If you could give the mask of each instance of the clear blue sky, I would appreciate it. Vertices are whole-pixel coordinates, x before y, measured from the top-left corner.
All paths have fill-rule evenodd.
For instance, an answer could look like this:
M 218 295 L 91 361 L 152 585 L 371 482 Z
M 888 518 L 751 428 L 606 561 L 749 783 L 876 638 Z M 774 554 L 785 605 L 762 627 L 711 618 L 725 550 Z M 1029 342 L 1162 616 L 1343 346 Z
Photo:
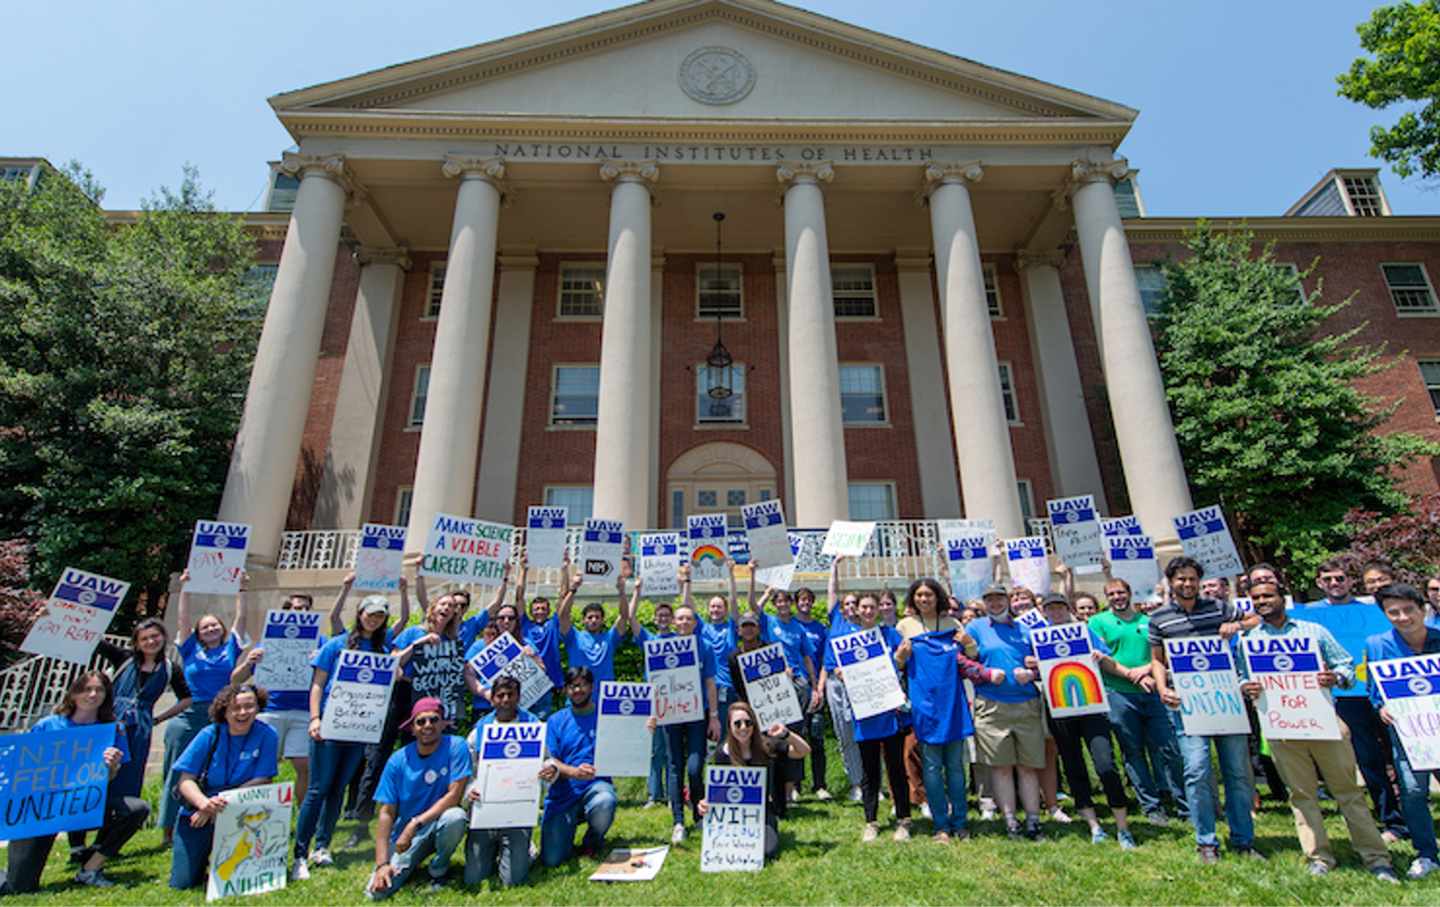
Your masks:
M 567 20 L 610 7 L 600 0 L 512 3 L 495 0 L 348 0 L 342 4 L 269 0 L 223 3 L 170 0 L 87 0 L 66 4 L 63 18 L 50 3 L 11 4 L 4 12 L 6 108 L 0 119 L 0 154 L 40 154 L 59 164 L 74 158 L 88 166 L 107 189 L 106 207 L 131 208 L 160 185 L 177 183 L 183 163 L 194 163 L 222 209 L 247 210 L 260 205 L 269 161 L 291 144 L 265 102 L 270 95 Z M 1335 96 L 1335 78 L 1360 51 L 1354 29 L 1376 4 L 1354 0 L 1213 0 L 1204 4 L 1163 0 L 928 2 L 917 0 L 804 0 L 800 5 L 826 15 L 1138 108 L 1142 113 L 1121 150 L 1142 173 L 1141 184 L 1151 215 L 1278 215 L 1331 166 L 1370 166 L 1368 127 L 1397 114 L 1372 112 Z M 1403 181 L 1386 169 L 1380 176 L 1396 214 L 1440 214 L 1440 192 L 1415 180 Z

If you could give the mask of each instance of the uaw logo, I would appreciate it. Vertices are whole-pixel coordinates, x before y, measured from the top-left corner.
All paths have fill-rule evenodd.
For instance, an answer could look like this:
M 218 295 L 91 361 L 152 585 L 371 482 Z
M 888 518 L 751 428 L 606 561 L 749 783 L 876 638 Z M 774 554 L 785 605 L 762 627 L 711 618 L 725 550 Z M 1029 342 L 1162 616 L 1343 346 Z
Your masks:
M 1277 654 L 1273 659 L 1273 664 L 1276 672 L 1288 672 L 1292 670 L 1294 666 L 1294 661 L 1291 656 L 1284 654 Z
M 495 654 L 492 664 L 498 669 L 502 669 L 509 663 L 510 659 L 509 655 L 505 652 L 501 651 Z
M 858 662 L 867 660 L 869 657 L 869 651 L 863 647 L 856 647 L 852 652 L 854 660 Z
M 1067 657 L 1071 654 L 1071 648 L 1068 642 L 1056 642 L 1054 649 L 1056 657 L 1062 658 Z
M 727 788 L 726 799 L 731 803 L 739 803 L 743 801 L 744 795 L 743 789 L 737 786 L 732 786 Z
M 667 669 L 673 669 L 679 667 L 679 656 L 675 653 L 670 653 L 664 656 L 664 664 Z
M 288 639 L 297 639 L 300 635 L 300 629 L 298 625 L 291 624 L 283 628 L 283 635 Z
M 767 661 L 762 661 L 757 664 L 755 669 L 758 677 L 763 678 L 769 676 L 771 672 L 771 664 Z
M 505 744 L 503 749 L 504 757 L 508 759 L 514 759 L 519 757 L 523 748 L 519 741 L 510 741 Z
M 213 536 L 213 543 L 214 547 L 221 548 L 229 547 L 229 537 L 222 532 L 218 531 Z
M 93 605 L 97 600 L 97 595 L 90 589 L 80 591 L 76 599 L 79 604 L 86 605 Z
M 439 776 L 435 770 L 431 769 L 425 772 L 423 777 L 426 784 L 433 784 L 437 781 Z
M 1112 550 L 1112 557 L 1123 559 L 1137 559 L 1139 556 L 1139 551 L 1131 548 L 1119 548 Z
M 1074 511 L 1061 511 L 1051 513 L 1052 522 L 1059 523 L 1078 522 L 1079 514 Z
M 1407 684 L 1407 688 L 1412 695 L 1417 696 L 1426 696 L 1434 692 L 1432 683 L 1428 677 L 1422 676 L 1415 676 L 1410 678 Z
M 1191 659 L 1191 668 L 1195 671 L 1207 671 L 1210 667 L 1209 659 L 1203 655 L 1194 655 Z
M 619 714 L 628 716 L 633 714 L 635 709 L 635 701 L 628 699 L 622 699 L 618 704 Z
M 370 668 L 367 667 L 358 669 L 356 676 L 358 682 L 363 683 L 371 683 L 374 678 L 374 671 Z

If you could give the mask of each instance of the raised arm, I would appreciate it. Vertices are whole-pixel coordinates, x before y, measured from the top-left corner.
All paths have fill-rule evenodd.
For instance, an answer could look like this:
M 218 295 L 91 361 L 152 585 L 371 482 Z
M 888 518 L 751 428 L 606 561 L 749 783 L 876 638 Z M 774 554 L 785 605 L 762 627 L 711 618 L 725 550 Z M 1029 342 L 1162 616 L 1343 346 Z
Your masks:
M 514 588 L 513 603 L 519 613 L 524 614 L 525 605 L 524 601 L 528 578 L 528 558 L 522 554 L 520 561 L 519 575 Z
M 246 604 L 247 588 L 250 579 L 248 573 L 242 573 L 240 584 L 236 594 L 234 614 L 230 630 L 231 634 L 241 641 L 249 641 Z
M 753 561 L 750 565 L 748 582 L 747 586 L 746 609 L 752 611 L 759 612 L 762 608 L 757 604 L 756 595 L 756 567 Z
M 623 595 L 623 580 L 622 585 L 621 613 L 617 623 L 617 627 L 622 635 L 630 635 L 638 639 L 639 633 L 639 626 L 637 614 L 644 579 L 637 577 L 628 602 L 628 610 Z
M 682 598 L 681 605 L 694 611 L 696 610 L 692 592 L 692 587 L 691 566 L 688 564 L 682 564 L 679 568 L 679 576 Z
M 504 604 L 506 590 L 510 580 L 512 568 L 511 563 L 507 561 L 503 569 L 501 583 L 496 589 L 495 594 L 487 609 L 490 618 L 493 619 L 497 612 Z
M 1057 565 L 1056 570 L 1061 579 L 1061 590 L 1068 600 L 1073 601 L 1074 591 L 1074 574 L 1072 568 L 1062 562 Z
M 352 570 L 345 577 L 328 615 L 330 636 L 338 636 L 344 634 L 345 630 L 343 623 L 343 608 L 349 596 L 356 578 L 356 573 Z M 402 601 L 404 596 L 404 580 L 403 575 L 400 580 Z
M 736 581 L 734 573 L 735 563 L 733 559 L 727 555 L 724 561 L 724 566 L 727 574 L 729 613 L 730 619 L 734 621 L 738 620 L 739 610 Z
M 187 568 L 180 576 L 181 585 L 177 600 L 177 613 L 175 630 L 177 645 L 184 643 L 192 633 L 193 627 L 189 607 L 189 593 L 185 590 L 190 578 L 190 573 Z
M 835 615 L 840 605 L 840 593 L 839 566 L 844 557 L 837 556 L 832 559 L 827 586 L 827 595 L 829 603 L 828 617 L 833 625 Z
M 562 637 L 567 635 L 573 627 L 571 612 L 576 594 L 583 581 L 583 575 L 578 573 L 569 579 L 569 583 L 563 592 L 557 607 L 557 628 Z

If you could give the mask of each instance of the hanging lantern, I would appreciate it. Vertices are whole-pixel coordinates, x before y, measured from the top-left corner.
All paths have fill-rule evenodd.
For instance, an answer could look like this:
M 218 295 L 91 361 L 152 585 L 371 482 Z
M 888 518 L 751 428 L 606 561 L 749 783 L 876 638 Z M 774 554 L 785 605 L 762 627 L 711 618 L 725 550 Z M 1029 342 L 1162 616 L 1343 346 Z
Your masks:
M 717 307 L 716 320 L 717 330 L 715 343 L 706 360 L 707 371 L 706 392 L 713 401 L 724 401 L 733 395 L 731 367 L 735 361 L 723 342 L 721 313 Z M 712 216 L 716 224 L 716 256 L 715 271 L 717 280 L 723 279 L 722 260 L 722 225 L 726 215 L 722 212 L 715 212 Z

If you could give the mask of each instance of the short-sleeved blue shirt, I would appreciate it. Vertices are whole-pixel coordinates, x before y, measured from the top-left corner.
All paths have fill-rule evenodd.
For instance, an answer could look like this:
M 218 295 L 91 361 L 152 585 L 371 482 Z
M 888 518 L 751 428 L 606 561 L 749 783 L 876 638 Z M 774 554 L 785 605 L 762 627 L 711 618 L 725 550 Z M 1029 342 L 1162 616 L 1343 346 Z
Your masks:
M 1006 677 L 1001 684 L 984 684 L 976 687 L 976 695 L 999 702 L 1024 702 L 1040 696 L 1034 683 L 1016 684 L 1014 677 L 1015 669 L 1024 667 L 1024 659 L 1033 653 L 1028 628 L 1014 620 L 1007 623 L 994 622 L 989 616 L 973 620 L 965 629 L 977 644 L 979 660 L 986 668 L 1004 670 Z
M 805 627 L 797 618 L 793 617 L 788 621 L 782 620 L 777 616 L 766 613 L 761 615 L 765 638 L 782 646 L 787 665 L 794 673 L 796 678 L 804 679 L 808 677 L 804 664 L 805 657 L 810 654 L 813 644 Z
M 533 621 L 526 615 L 522 614 L 520 620 L 521 633 L 525 641 L 536 653 L 544 665 L 547 675 L 556 688 L 563 686 L 563 675 L 558 627 L 558 620 L 553 616 L 540 623 Z
M 335 677 L 335 671 L 341 651 L 346 649 L 349 638 L 348 634 L 330 639 L 317 650 L 311 661 L 312 668 L 326 672 L 326 678 L 322 692 L 321 709 L 322 713 Z M 366 637 L 361 640 L 360 651 L 372 651 Z M 377 654 L 389 654 L 389 648 L 384 648 Z
M 715 676 L 717 687 L 721 689 L 733 689 L 734 685 L 729 669 L 729 655 L 738 645 L 738 629 L 735 622 L 728 617 L 717 624 L 706 620 L 699 623 L 699 634 L 703 645 L 709 649 L 716 668 Z
M 468 748 L 463 738 L 452 735 L 442 735 L 436 747 L 430 754 L 421 756 L 417 743 L 412 742 L 390 755 L 383 770 L 374 798 L 376 803 L 394 805 L 397 814 L 391 830 L 391 842 L 396 839 L 409 821 L 427 810 L 444 796 L 452 783 L 470 778 L 473 774 Z
M 240 641 L 234 633 L 229 633 L 221 645 L 208 649 L 202 646 L 197 634 L 192 633 L 178 647 L 182 662 L 185 679 L 191 690 L 193 703 L 197 705 L 210 702 L 227 685 L 241 655 Z
M 602 681 L 611 681 L 615 680 L 614 657 L 617 649 L 623 642 L 625 637 L 618 628 L 613 626 L 599 633 L 592 633 L 573 625 L 564 637 L 567 661 L 570 667 L 584 666 L 592 671 L 596 685 Z
M 547 721 L 546 740 L 546 751 L 552 757 L 569 766 L 594 765 L 598 709 L 594 701 L 585 714 L 577 714 L 572 705 L 553 714 Z M 545 802 L 546 810 L 567 808 L 582 797 L 595 781 L 609 781 L 609 778 L 599 777 L 589 780 L 570 779 L 562 775 L 549 785 Z
M 257 779 L 273 778 L 278 773 L 278 735 L 272 727 L 256 720 L 246 734 L 240 737 L 233 737 L 226 722 L 212 723 L 202 730 L 174 763 L 173 772 L 188 773 L 197 777 L 205 775 L 204 793 L 208 796 L 243 785 Z M 195 810 L 183 802 L 180 812 L 181 817 L 190 815 Z M 218 734 L 219 739 L 211 755 L 211 744 Z

